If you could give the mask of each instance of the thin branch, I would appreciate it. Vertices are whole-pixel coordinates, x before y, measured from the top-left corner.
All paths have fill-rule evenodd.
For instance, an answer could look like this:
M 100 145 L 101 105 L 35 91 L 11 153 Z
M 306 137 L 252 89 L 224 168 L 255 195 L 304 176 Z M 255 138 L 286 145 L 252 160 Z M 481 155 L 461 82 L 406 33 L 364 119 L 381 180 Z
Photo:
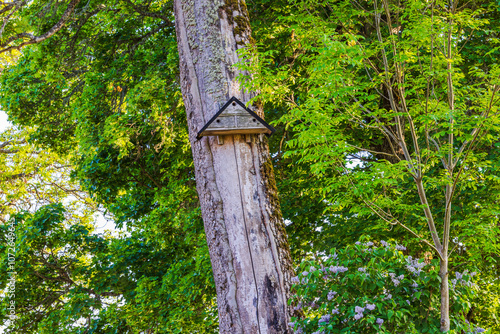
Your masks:
M 386 222 L 392 225 L 398 225 L 402 227 L 434 250 L 438 255 L 442 259 L 443 258 L 441 252 L 437 248 L 437 247 L 433 245 L 428 241 L 419 235 L 410 228 L 401 222 L 391 214 L 386 212 L 376 204 L 359 196 L 360 198 L 370 210 L 376 214 L 380 218 Z M 341 168 L 343 169 L 347 176 L 352 186 L 357 187 L 349 176 L 349 173 L 345 167 L 341 163 Z
M 46 33 L 39 36 L 35 36 L 31 34 L 25 32 L 17 34 L 11 37 L 5 42 L 0 44 L 0 47 L 5 49 L 0 50 L 0 54 L 12 50 L 18 50 L 25 46 L 33 44 L 39 43 L 51 37 L 64 27 L 65 23 L 70 17 L 75 8 L 81 0 L 71 0 L 66 10 L 62 15 L 60 19 L 53 27 L 49 29 Z M 29 38 L 29 41 L 23 42 L 16 46 L 7 46 L 12 42 L 21 38 Z
M 392 157 L 397 157 L 397 155 L 384 152 L 376 151 L 368 149 L 367 149 L 360 147 L 347 143 L 346 143 L 347 145 L 362 151 L 365 151 L 373 154 L 380 155 L 386 155 Z
M 171 26 L 173 26 L 173 22 L 167 17 L 158 13 L 148 11 L 143 8 L 139 7 L 139 6 L 134 4 L 131 0 L 125 0 L 136 12 L 142 15 L 147 17 L 158 18 L 170 23 Z

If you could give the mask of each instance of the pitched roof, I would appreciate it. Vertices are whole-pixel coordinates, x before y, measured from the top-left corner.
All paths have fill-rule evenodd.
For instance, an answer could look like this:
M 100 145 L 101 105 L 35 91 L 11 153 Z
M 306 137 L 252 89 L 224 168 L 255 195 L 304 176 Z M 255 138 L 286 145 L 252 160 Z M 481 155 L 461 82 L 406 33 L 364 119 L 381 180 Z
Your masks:
M 245 106 L 240 100 L 233 96 L 225 104 L 208 122 L 204 125 L 197 135 L 197 139 L 199 139 L 203 136 L 203 132 L 232 104 L 234 102 L 238 104 L 241 107 L 249 114 L 270 131 L 265 134 L 268 136 L 272 135 L 276 131 L 275 128 L 270 125 L 255 113 Z

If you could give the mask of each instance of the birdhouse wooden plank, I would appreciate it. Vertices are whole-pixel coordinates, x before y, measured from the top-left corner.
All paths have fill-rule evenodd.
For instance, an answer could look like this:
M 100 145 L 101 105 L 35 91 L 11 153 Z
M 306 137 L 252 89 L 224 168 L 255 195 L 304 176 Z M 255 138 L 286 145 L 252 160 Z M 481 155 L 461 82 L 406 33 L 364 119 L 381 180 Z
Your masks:
M 265 134 L 269 136 L 275 132 L 275 129 L 256 114 L 244 105 L 241 101 L 234 97 L 232 97 L 204 126 L 197 134 L 197 140 L 204 136 L 235 134 Z

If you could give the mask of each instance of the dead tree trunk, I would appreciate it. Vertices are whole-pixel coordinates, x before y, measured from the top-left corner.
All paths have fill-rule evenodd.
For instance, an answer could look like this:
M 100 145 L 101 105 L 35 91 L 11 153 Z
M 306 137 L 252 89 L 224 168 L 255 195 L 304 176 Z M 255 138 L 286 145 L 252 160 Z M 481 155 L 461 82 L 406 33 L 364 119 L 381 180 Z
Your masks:
M 216 285 L 220 328 L 220 333 L 288 333 L 289 310 L 287 303 L 289 284 L 292 272 L 290 253 L 280 209 L 267 140 L 257 135 L 251 135 L 251 141 L 247 142 L 244 135 L 225 135 L 223 144 L 219 144 L 216 137 L 205 137 L 197 141 L 197 133 L 225 102 L 234 96 L 246 103 L 251 98 L 251 94 L 242 90 L 235 79 L 238 72 L 231 66 L 238 61 L 236 50 L 249 42 L 251 32 L 246 6 L 243 0 L 175 0 L 175 20 L 180 60 L 181 88 L 186 110 L 195 168 L 197 186 Z

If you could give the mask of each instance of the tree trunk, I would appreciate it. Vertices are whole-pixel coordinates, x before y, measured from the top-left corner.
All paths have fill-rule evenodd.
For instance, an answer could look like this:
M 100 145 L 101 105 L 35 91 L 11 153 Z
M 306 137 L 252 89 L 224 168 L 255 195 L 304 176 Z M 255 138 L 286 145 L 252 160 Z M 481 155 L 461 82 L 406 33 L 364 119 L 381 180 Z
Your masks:
M 234 96 L 246 103 L 253 95 L 242 90 L 235 79 L 238 73 L 232 66 L 238 61 L 236 50 L 248 43 L 251 38 L 248 15 L 245 3 L 241 0 L 222 1 L 204 0 L 174 0 L 175 20 L 180 60 L 180 81 L 187 117 L 194 161 L 196 181 L 216 286 L 220 333 L 288 333 L 289 309 L 287 302 L 291 277 L 293 273 L 289 248 L 281 215 L 267 139 L 263 136 L 252 135 L 248 143 L 244 135 L 225 135 L 221 145 L 214 136 L 196 140 L 197 133 L 228 99 Z
M 440 328 L 441 332 L 448 332 L 450 329 L 449 306 L 449 297 L 448 264 L 448 258 L 444 255 L 444 259 L 440 261 L 440 266 L 439 275 L 441 279 L 440 293 L 441 297 L 441 315 Z

